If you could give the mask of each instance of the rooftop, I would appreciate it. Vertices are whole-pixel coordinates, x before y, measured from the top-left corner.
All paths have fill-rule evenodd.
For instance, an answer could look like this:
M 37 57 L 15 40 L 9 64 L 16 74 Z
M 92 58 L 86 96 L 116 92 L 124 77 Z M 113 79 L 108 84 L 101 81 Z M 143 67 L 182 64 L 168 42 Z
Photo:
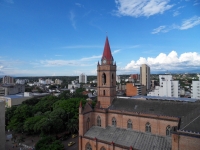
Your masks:
M 106 38 L 106 42 L 105 43 L 104 50 L 103 54 L 102 59 L 105 58 L 107 59 L 105 60 L 113 60 L 113 58 L 111 52 L 109 43 L 108 38 L 107 36 Z
M 168 97 L 154 96 L 141 96 L 140 95 L 131 97 L 132 99 L 145 98 L 147 100 L 162 100 L 166 101 L 166 100 L 170 101 L 174 101 L 189 102 L 195 102 L 199 100 L 197 99 L 192 98 L 188 98 L 174 97 Z
M 198 123 L 200 120 L 200 103 L 198 102 L 192 102 L 194 103 L 187 102 L 167 101 L 150 100 L 146 100 L 128 99 L 118 98 L 113 100 L 112 104 L 109 108 L 109 110 L 116 110 L 132 112 L 137 112 L 156 115 L 167 116 L 177 117 L 181 118 L 181 120 L 180 129 L 184 130 L 188 130 L 194 132 L 200 132 L 200 127 Z
M 86 132 L 84 136 L 87 137 L 92 138 L 96 138 L 103 141 L 110 142 L 110 143 L 113 142 L 120 145 L 129 147 L 131 146 L 135 148 L 136 149 L 147 150 L 151 149 L 158 150 L 164 149 L 165 150 L 171 150 L 171 138 L 157 135 L 155 135 L 148 133 L 139 132 L 129 129 L 123 129 L 109 126 L 105 128 L 106 129 L 97 126 L 93 126 Z

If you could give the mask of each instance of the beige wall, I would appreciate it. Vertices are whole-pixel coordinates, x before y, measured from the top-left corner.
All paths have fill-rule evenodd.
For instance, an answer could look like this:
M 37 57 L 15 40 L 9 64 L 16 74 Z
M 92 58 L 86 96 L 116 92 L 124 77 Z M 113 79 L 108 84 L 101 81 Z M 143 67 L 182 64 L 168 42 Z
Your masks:
M 101 127 L 106 128 L 106 126 L 112 126 L 112 118 L 115 117 L 117 123 L 117 127 L 122 128 L 127 128 L 127 123 L 129 119 L 132 121 L 132 129 L 136 131 L 145 132 L 145 126 L 148 121 L 151 125 L 151 133 L 154 134 L 164 136 L 166 136 L 166 128 L 169 124 L 172 128 L 172 126 L 178 126 L 178 121 L 176 120 L 172 120 L 170 121 L 158 118 L 154 118 L 145 116 L 129 115 L 114 113 L 110 113 L 94 112 L 90 112 L 92 113 L 88 113 L 83 116 L 83 121 L 81 121 L 81 127 L 84 127 L 82 136 L 83 135 L 87 132 L 86 127 L 87 122 L 87 118 L 90 118 L 90 127 L 94 125 L 96 126 L 97 124 L 97 117 L 99 116 L 101 119 Z
M 0 100 L 0 150 L 5 150 L 5 102 Z
M 15 105 L 19 105 L 24 101 L 29 99 L 33 97 L 26 97 L 14 98 L 14 99 L 7 97 L 2 96 L 1 95 L 0 100 L 5 101 L 5 103 L 6 107 L 10 107 Z

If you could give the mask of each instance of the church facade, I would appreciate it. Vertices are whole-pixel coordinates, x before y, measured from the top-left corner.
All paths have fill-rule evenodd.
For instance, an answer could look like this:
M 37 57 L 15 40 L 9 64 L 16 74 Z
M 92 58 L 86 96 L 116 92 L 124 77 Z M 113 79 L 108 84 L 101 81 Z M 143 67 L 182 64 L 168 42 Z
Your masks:
M 101 61 L 97 66 L 97 77 L 98 101 L 94 109 L 88 102 L 83 108 L 80 102 L 79 111 L 79 150 L 146 150 L 152 150 L 150 149 L 159 150 L 184 150 L 191 149 L 196 150 L 200 149 L 200 103 L 197 102 L 193 103 L 171 102 L 167 101 L 149 100 L 121 99 L 116 97 L 116 64 L 113 58 L 107 36 L 105 43 L 104 49 Z

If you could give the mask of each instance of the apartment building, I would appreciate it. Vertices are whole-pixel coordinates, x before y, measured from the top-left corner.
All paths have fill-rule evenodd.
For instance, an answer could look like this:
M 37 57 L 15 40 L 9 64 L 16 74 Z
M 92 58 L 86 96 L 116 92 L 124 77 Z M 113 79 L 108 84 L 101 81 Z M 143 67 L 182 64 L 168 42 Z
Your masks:
M 191 98 L 193 98 L 200 99 L 200 80 L 198 81 L 192 81 L 191 87 L 192 85 L 191 90 Z
M 80 76 L 79 74 L 79 83 L 87 83 L 87 74 L 86 76 L 83 72 Z
M 180 97 L 180 90 L 179 81 L 177 81 L 173 80 L 172 75 L 166 74 L 164 75 L 159 75 L 159 86 L 155 86 L 155 89 L 147 94 L 147 96 L 157 96 L 172 97 Z
M 21 84 L 15 84 L 17 85 L 11 84 L 4 84 L 0 86 L 0 96 L 13 95 L 14 94 L 21 93 L 25 92 L 25 86 Z
M 62 80 L 58 79 L 55 79 L 55 84 L 60 85 L 62 84 Z
M 140 83 L 145 86 L 146 86 L 147 90 L 151 89 L 150 88 L 150 67 L 146 64 L 142 64 L 140 68 Z
M 146 86 L 144 86 L 139 83 L 126 83 L 126 96 L 132 96 L 141 95 L 145 95 L 146 93 Z
M 4 76 L 2 82 L 4 84 L 14 84 L 14 78 L 10 76 Z

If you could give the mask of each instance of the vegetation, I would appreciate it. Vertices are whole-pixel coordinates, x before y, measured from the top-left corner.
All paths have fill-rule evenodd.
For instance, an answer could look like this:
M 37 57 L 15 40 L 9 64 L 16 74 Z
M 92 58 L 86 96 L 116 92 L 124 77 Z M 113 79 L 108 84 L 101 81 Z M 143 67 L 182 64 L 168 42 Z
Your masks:
M 64 149 L 64 145 L 60 142 L 62 141 L 57 140 L 53 137 L 49 136 L 45 137 L 44 137 L 40 140 L 39 140 L 35 146 L 36 150 L 62 150 Z
M 74 133 L 78 131 L 78 109 L 81 100 L 84 107 L 86 100 L 86 96 L 81 94 L 83 89 L 76 92 L 76 93 L 72 94 L 68 92 L 64 92 L 58 97 L 52 96 L 52 95 L 44 97 L 40 99 L 34 98 L 23 102 L 20 106 L 16 107 L 6 108 L 6 128 L 12 130 L 18 133 L 24 133 L 29 135 L 32 134 L 39 134 L 45 136 L 52 134 L 57 134 L 61 132 L 66 132 Z M 56 146 L 60 143 L 52 139 L 52 137 L 47 137 L 41 140 L 45 140 L 50 143 L 45 146 L 40 149 L 62 149 L 62 147 Z M 41 147 L 40 143 L 36 146 Z M 49 141 L 46 139 L 51 139 Z

